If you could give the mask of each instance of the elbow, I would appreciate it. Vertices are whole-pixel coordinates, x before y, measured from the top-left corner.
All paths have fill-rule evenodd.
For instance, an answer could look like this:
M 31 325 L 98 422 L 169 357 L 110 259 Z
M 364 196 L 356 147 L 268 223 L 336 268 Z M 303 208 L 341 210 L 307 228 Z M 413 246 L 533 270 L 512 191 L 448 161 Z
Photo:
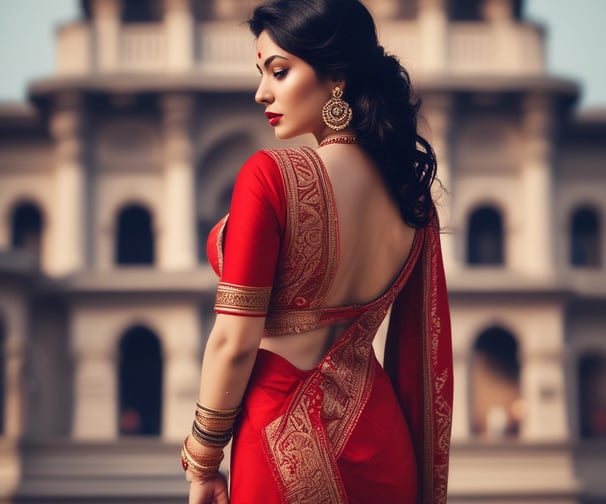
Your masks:
M 238 331 L 215 328 L 211 333 L 207 345 L 207 349 L 213 358 L 219 358 L 228 365 L 237 365 L 254 359 L 258 350 L 263 331 Z

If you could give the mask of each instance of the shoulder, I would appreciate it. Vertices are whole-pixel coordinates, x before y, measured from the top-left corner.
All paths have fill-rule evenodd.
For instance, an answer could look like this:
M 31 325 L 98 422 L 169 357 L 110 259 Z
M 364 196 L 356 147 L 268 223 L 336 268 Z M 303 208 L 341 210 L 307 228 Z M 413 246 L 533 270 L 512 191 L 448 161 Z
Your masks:
M 308 146 L 301 146 L 299 147 L 274 149 L 263 151 L 274 159 L 280 169 L 287 171 L 300 166 L 308 166 L 312 165 L 316 166 L 321 163 L 319 156 L 315 149 Z
M 267 184 L 274 185 L 280 178 L 280 171 L 276 160 L 270 155 L 268 151 L 260 150 L 250 156 L 242 165 L 236 180 L 236 185 L 254 185 L 258 184 L 267 185 Z

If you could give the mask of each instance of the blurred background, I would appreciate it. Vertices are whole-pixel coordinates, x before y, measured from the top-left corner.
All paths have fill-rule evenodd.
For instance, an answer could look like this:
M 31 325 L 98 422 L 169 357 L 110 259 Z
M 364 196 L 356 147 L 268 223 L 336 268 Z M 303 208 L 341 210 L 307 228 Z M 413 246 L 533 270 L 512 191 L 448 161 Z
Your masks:
M 205 240 L 210 227 L 228 211 L 233 182 L 241 164 L 255 149 L 280 147 L 252 95 L 258 80 L 252 38 L 241 23 L 256 0 L 0 0 L 0 415 L 0 503 L 184 502 L 187 490 L 179 465 L 178 448 L 190 425 L 197 393 L 201 352 L 213 319 L 212 308 L 216 279 L 205 259 Z M 449 503 L 606 504 L 606 255 L 604 237 L 606 204 L 606 67 L 604 63 L 606 0 L 366 0 L 377 21 L 381 42 L 408 67 L 417 92 L 423 99 L 422 128 L 438 154 L 440 179 L 449 191 L 437 194 L 444 230 L 443 245 L 451 298 L 455 360 L 455 400 Z M 288 144 L 311 143 L 306 137 Z

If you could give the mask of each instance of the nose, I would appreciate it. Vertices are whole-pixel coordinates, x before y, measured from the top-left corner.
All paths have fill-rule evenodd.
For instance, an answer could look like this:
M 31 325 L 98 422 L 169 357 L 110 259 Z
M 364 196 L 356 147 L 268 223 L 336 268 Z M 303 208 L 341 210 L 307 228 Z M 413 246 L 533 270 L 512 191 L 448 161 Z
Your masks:
M 262 79 L 256 91 L 255 96 L 255 100 L 257 103 L 266 105 L 273 102 L 273 97 L 266 84 L 264 79 Z

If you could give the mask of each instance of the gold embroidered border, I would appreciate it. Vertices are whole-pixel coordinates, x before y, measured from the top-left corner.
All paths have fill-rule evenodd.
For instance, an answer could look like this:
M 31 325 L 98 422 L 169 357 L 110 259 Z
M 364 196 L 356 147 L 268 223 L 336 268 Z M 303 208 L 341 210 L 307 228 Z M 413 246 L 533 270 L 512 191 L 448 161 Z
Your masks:
M 236 315 L 261 316 L 266 315 L 271 293 L 271 287 L 255 287 L 235 285 L 223 282 L 219 282 L 217 289 L 216 299 L 214 308 L 216 312 L 226 313 Z
M 219 274 L 221 275 L 223 271 L 223 265 L 224 261 L 223 250 L 225 234 L 226 231 L 229 214 L 228 214 L 223 217 L 221 225 L 219 230 L 217 234 L 216 243 L 218 263 Z
M 286 239 L 281 262 L 278 267 L 271 304 L 272 308 L 268 314 L 268 324 L 272 329 L 273 334 L 284 334 L 291 331 L 292 327 L 281 327 L 282 320 L 274 316 L 274 311 L 298 310 L 316 314 L 316 324 L 320 315 L 318 308 L 324 307 L 324 300 L 336 274 L 338 259 L 338 232 L 336 206 L 329 177 L 321 160 L 313 149 L 306 147 L 295 149 L 279 149 L 266 151 L 274 159 L 280 170 L 284 184 L 287 209 Z M 306 326 L 305 331 L 313 328 Z
M 319 415 L 319 404 L 311 405 L 319 399 L 318 395 L 310 398 L 308 394 L 300 394 L 293 410 L 275 420 L 264 429 L 264 441 L 272 457 L 272 467 L 285 504 L 346 504 L 347 499 L 335 458 L 326 447 L 329 443 L 322 429 L 314 428 L 310 413 Z
M 438 260 L 441 256 L 439 248 L 439 240 L 430 238 L 430 246 L 425 250 L 424 265 L 424 294 L 423 333 L 425 341 L 423 345 L 424 399 L 425 434 L 424 443 L 425 452 L 423 474 L 424 472 L 423 504 L 447 504 L 447 494 L 450 440 L 452 420 L 452 408 L 445 396 L 446 383 L 452 380 L 448 369 L 439 369 L 438 356 L 442 324 L 437 308 L 438 282 L 437 274 Z

